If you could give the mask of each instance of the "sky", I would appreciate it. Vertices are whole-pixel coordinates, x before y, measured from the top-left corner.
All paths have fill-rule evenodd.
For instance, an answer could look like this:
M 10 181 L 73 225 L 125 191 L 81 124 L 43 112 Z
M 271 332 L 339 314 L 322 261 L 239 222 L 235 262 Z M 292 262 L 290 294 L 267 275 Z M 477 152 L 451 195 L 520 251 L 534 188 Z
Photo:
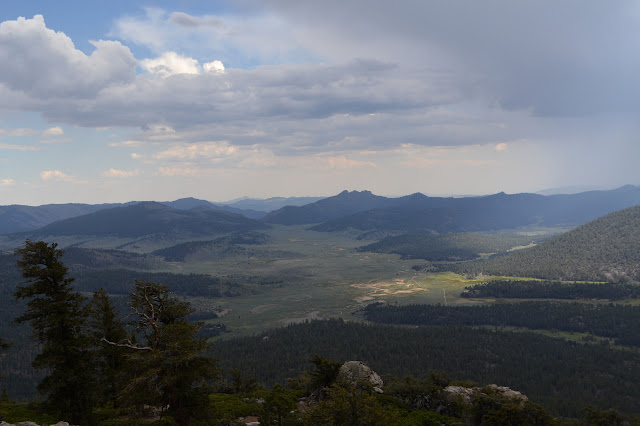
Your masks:
M 586 0 L 394 0 L 305 1 L 295 0 L 151 0 L 145 1 L 3 0 L 0 10 L 0 205 L 19 204 L 126 202 L 132 200 L 170 200 L 190 196 L 219 202 L 240 197 L 329 196 L 345 190 L 368 190 L 381 195 L 397 196 L 418 192 L 431 195 L 535 192 L 554 187 L 585 186 L 604 188 L 640 183 L 640 2 L 633 0 L 610 2 Z

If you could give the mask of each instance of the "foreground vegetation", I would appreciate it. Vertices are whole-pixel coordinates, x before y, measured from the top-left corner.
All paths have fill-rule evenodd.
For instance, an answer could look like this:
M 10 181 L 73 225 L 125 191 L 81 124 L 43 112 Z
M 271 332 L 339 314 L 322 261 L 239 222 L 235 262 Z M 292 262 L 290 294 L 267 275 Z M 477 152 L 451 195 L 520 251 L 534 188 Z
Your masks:
M 160 424 L 219 424 L 229 413 L 222 410 L 225 398 L 214 394 L 214 385 L 230 394 L 258 392 L 254 379 L 248 379 L 242 371 L 234 369 L 231 384 L 221 382 L 215 360 L 203 354 L 209 345 L 196 334 L 202 325 L 185 321 L 193 311 L 188 303 L 173 297 L 167 286 L 137 281 L 129 302 L 131 321 L 128 328 L 120 319 L 114 305 L 104 290 L 95 291 L 90 301 L 74 290 L 67 269 L 61 261 L 62 253 L 54 244 L 27 241 L 25 247 L 16 251 L 19 256 L 18 265 L 26 282 L 16 288 L 15 297 L 26 301 L 26 310 L 15 320 L 19 323 L 30 323 L 34 340 L 42 347 L 32 364 L 35 369 L 43 369 L 45 376 L 37 387 L 45 401 L 40 405 L 22 406 L 9 403 L 6 392 L 0 406 L 7 414 L 7 420 L 16 421 L 26 415 L 39 420 L 66 419 L 75 424 L 135 424 L 144 419 L 159 417 Z M 271 391 L 262 390 L 261 407 L 257 410 L 264 424 L 449 424 L 465 421 L 497 425 L 505 420 L 531 419 L 536 423 L 550 423 L 554 419 L 540 407 L 526 400 L 506 398 L 491 388 L 478 390 L 469 402 L 446 396 L 444 387 L 451 382 L 442 374 L 433 375 L 429 381 L 418 381 L 408 378 L 395 382 L 383 399 L 368 384 L 340 379 L 338 372 L 341 363 L 314 356 L 315 370 L 291 382 L 289 391 L 277 383 Z M 306 403 L 296 410 L 296 399 L 306 397 Z M 255 406 L 246 403 L 244 408 L 255 410 Z M 7 343 L 1 340 L 0 349 L 6 349 Z
M 258 382 L 269 386 L 295 376 L 308 366 L 308 359 L 317 352 L 331 359 L 360 359 L 381 375 L 425 377 L 431 370 L 441 370 L 452 377 L 475 381 L 482 385 L 495 383 L 517 389 L 555 415 L 580 418 L 585 407 L 590 406 L 605 409 L 613 408 L 630 415 L 640 415 L 637 402 L 640 397 L 640 355 L 634 352 L 616 350 L 606 346 L 577 344 L 532 333 L 513 332 L 464 326 L 414 327 L 361 324 L 339 320 L 307 322 L 270 331 L 256 336 L 238 338 L 217 342 L 209 353 L 218 360 L 224 369 L 237 368 L 249 375 L 257 377 Z

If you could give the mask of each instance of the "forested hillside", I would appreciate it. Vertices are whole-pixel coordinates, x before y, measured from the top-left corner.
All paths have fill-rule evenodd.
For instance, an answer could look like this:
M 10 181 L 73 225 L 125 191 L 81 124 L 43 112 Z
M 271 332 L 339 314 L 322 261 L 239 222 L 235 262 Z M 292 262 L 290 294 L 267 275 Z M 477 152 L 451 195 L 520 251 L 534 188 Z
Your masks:
M 220 259 L 221 258 L 238 256 L 270 259 L 299 257 L 298 254 L 281 250 L 265 249 L 259 246 L 263 246 L 271 241 L 268 235 L 260 232 L 248 232 L 246 233 L 237 233 L 212 240 L 204 241 L 193 241 L 153 251 L 151 254 L 162 257 L 169 262 L 175 262 L 196 261 L 200 260 L 205 261 L 212 258 Z
M 515 276 L 572 281 L 576 280 L 593 281 L 616 281 L 625 280 L 640 281 L 640 205 L 609 214 L 542 243 L 534 247 L 496 256 L 483 261 L 444 265 L 442 268 L 464 273 Z
M 431 261 L 449 261 L 472 260 L 483 254 L 489 254 L 503 252 L 518 246 L 525 246 L 539 240 L 543 237 L 533 237 L 525 235 L 511 234 L 450 233 L 441 235 L 423 234 L 406 234 L 398 236 L 387 237 L 380 241 L 359 248 L 358 251 L 367 251 L 379 253 L 390 253 L 397 254 L 409 259 L 423 259 Z

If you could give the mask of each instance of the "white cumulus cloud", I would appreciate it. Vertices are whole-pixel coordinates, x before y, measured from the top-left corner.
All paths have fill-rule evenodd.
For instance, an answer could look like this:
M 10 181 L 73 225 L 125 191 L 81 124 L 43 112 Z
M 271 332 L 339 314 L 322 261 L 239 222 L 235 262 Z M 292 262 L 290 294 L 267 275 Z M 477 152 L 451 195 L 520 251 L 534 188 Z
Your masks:
M 93 97 L 101 90 L 114 84 L 130 83 L 135 77 L 136 61 L 129 49 L 119 42 L 101 40 L 91 42 L 95 49 L 89 56 L 75 48 L 73 41 L 63 33 L 47 28 L 42 15 L 35 15 L 31 20 L 21 17 L 16 20 L 0 22 L 0 84 L 12 90 L 42 99 L 64 96 L 82 98 Z
M 203 175 L 203 171 L 198 168 L 186 167 L 179 167 L 159 167 L 157 170 L 156 175 L 163 176 L 167 176 L 174 177 L 172 176 L 191 177 L 195 177 Z
M 237 148 L 224 143 L 200 143 L 196 144 L 187 144 L 177 145 L 154 155 L 154 158 L 158 160 L 191 161 L 213 159 L 233 155 L 237 150 Z
M 200 68 L 197 60 L 192 58 L 181 55 L 175 52 L 165 52 L 160 57 L 153 59 L 147 59 L 140 61 L 140 66 L 147 70 L 150 73 L 163 77 L 179 74 L 200 74 Z
M 138 169 L 132 170 L 123 170 L 112 168 L 110 168 L 102 173 L 103 178 L 104 177 L 113 178 L 124 178 L 136 176 L 140 174 L 140 172 Z
M 5 186 L 11 186 L 16 184 L 15 180 L 11 179 L 0 179 L 0 187 Z
M 58 170 L 45 170 L 40 173 L 41 179 L 45 181 L 74 181 L 75 177 L 64 173 Z
M 8 144 L 0 143 L 0 149 L 14 150 L 19 151 L 35 151 L 39 150 L 39 147 L 33 146 L 24 145 L 20 145 Z
M 217 74 L 223 74 L 225 71 L 225 67 L 224 65 L 221 61 L 217 60 L 213 60 L 215 61 L 205 63 L 203 64 L 203 68 L 205 72 Z
M 57 127 L 52 127 L 48 129 L 47 129 L 43 132 L 43 136 L 47 137 L 51 137 L 64 135 L 64 130 L 59 126 L 55 126 Z

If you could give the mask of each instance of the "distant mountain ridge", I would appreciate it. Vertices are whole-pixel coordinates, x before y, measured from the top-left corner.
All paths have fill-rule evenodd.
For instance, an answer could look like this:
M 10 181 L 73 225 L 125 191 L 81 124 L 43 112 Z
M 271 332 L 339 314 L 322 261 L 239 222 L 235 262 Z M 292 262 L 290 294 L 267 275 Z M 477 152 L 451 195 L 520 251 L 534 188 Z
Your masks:
M 589 191 L 575 194 L 561 194 L 545 196 L 538 194 L 509 194 L 501 193 L 485 196 L 456 198 L 452 197 L 431 197 L 418 193 L 396 198 L 390 198 L 376 195 L 368 191 L 344 191 L 335 196 L 321 199 L 301 206 L 285 206 L 267 214 L 263 211 L 237 208 L 232 206 L 219 205 L 192 197 L 158 203 L 179 210 L 186 210 L 199 207 L 239 214 L 252 219 L 261 219 L 266 223 L 288 225 L 314 225 L 313 230 L 326 232 L 353 229 L 364 231 L 379 231 L 391 234 L 419 232 L 481 232 L 530 226 L 573 227 L 613 211 L 640 204 L 640 187 L 628 185 L 614 190 Z M 109 208 L 130 206 L 141 202 L 133 201 L 121 204 L 57 204 L 38 206 L 0 206 L 0 234 L 32 231 L 57 221 L 77 217 Z M 305 202 L 317 197 L 275 198 L 257 201 L 264 203 Z M 234 205 L 251 205 L 243 202 L 256 202 L 256 200 L 239 200 Z
M 330 197 L 302 206 L 287 206 L 270 213 L 263 218 L 264 222 L 287 225 L 308 224 L 323 222 L 353 214 L 369 210 L 391 207 L 398 205 L 412 204 L 428 197 L 418 193 L 398 198 L 389 198 L 372 194 L 370 191 L 348 191 L 346 190 L 335 196 Z
M 129 206 L 143 201 L 132 201 L 124 203 L 88 204 L 71 203 L 67 204 L 50 204 L 38 206 L 14 205 L 0 206 L 0 234 L 6 234 L 31 231 L 57 221 L 80 216 L 109 208 Z M 189 197 L 171 201 L 163 201 L 158 203 L 180 210 L 188 210 L 194 207 L 205 206 L 218 210 L 239 214 L 254 219 L 258 219 L 264 216 L 267 212 L 243 209 L 221 205 L 217 205 L 205 200 Z
M 111 236 L 135 238 L 147 235 L 180 235 L 184 237 L 199 237 L 203 235 L 233 232 L 240 232 L 268 228 L 265 224 L 238 214 L 215 210 L 205 205 L 201 205 L 188 210 L 180 210 L 155 202 L 141 202 L 127 206 L 105 209 L 92 213 L 55 222 L 30 232 L 31 235 L 57 236 L 82 235 L 88 235 L 102 237 Z
M 205 206 L 215 210 L 220 210 L 243 215 L 252 219 L 259 219 L 265 216 L 267 212 L 250 209 L 244 209 L 233 207 L 226 205 L 220 205 L 209 202 L 209 201 L 197 199 L 192 197 L 188 197 L 169 202 L 159 202 L 162 204 L 180 210 L 188 210 L 197 207 Z
M 106 208 L 117 207 L 120 204 L 99 204 L 95 205 L 83 204 L 50 204 L 48 205 L 36 206 L 16 205 L 0 206 L 0 234 L 5 234 L 19 232 L 29 231 L 59 220 L 91 213 Z
M 218 205 L 245 210 L 253 210 L 265 212 L 270 212 L 288 206 L 300 206 L 316 202 L 327 197 L 273 197 L 265 199 L 258 199 L 245 197 L 243 198 L 221 203 Z
M 429 197 L 419 193 L 397 198 L 389 198 L 377 196 L 368 191 L 347 191 L 311 204 L 299 207 L 287 207 L 270 213 L 263 218 L 265 222 L 285 225 L 316 224 L 311 230 L 327 232 L 354 229 L 364 231 L 378 230 L 403 233 L 412 232 L 482 232 L 533 226 L 556 227 L 573 227 L 614 211 L 640 204 L 640 188 L 629 185 L 612 190 L 545 196 L 537 194 L 510 194 L 500 193 L 486 196 L 457 198 Z

